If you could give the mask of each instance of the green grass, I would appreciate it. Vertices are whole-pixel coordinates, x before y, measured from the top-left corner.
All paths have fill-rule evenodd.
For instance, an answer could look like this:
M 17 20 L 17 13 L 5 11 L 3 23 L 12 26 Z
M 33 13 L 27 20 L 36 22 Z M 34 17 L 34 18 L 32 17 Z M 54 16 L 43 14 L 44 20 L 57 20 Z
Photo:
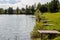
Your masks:
M 59 37 L 57 37 L 53 40 L 60 40 L 60 35 Z
M 49 24 L 54 24 L 51 26 L 44 27 L 49 30 L 57 29 L 55 30 L 60 30 L 60 12 L 56 12 L 58 13 L 45 13 L 41 16 L 44 16 L 47 20 L 51 20 L 51 22 L 46 22 Z
M 44 13 L 42 16 L 42 20 L 43 18 L 43 17 L 47 20 L 51 20 L 51 22 L 47 22 L 47 24 L 54 24 L 51 26 L 45 26 L 44 29 L 50 30 L 57 29 L 55 30 L 60 30 L 60 12 L 56 12 L 58 13 Z M 33 30 L 36 31 L 39 29 L 40 29 L 44 26 L 42 26 L 43 22 L 39 21 L 41 22 L 36 22 L 36 24 Z
M 34 38 L 38 37 L 36 38 L 40 37 L 38 32 L 36 31 L 42 28 L 46 30 L 56 30 L 60 31 L 60 12 L 56 12 L 58 13 L 46 13 L 42 14 L 42 19 L 51 20 L 50 22 L 47 22 L 47 24 L 54 24 L 50 26 L 42 26 L 43 23 L 44 25 L 44 23 L 40 21 L 41 22 L 36 22 L 36 24 L 33 30 L 33 32 L 31 32 L 31 34 L 32 38 L 36 37 Z M 60 36 L 59 35 L 59 37 L 60 37 Z M 57 39 L 57 38 L 56 37 L 56 39 Z
M 40 38 L 33 38 L 35 39 L 30 39 L 33 40 L 40 40 Z

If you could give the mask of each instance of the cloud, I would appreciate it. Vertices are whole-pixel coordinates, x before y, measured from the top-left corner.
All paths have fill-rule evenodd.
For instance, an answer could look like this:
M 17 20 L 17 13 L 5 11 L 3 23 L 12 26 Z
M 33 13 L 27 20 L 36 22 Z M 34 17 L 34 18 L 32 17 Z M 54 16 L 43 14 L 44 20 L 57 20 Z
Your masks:
M 0 8 L 8 9 L 6 8 L 11 7 L 13 7 L 13 5 L 21 1 L 19 0 L 0 0 Z
M 20 0 L 10 0 L 9 2 L 10 4 L 14 4 L 20 2 Z
M 33 5 L 34 3 L 38 4 L 40 2 L 42 4 L 52 1 L 50 0 L 0 0 L 0 9 L 1 7 L 5 9 L 9 7 L 13 7 L 15 10 L 18 6 L 19 8 L 26 7 L 26 5 Z
M 20 2 L 20 0 L 0 0 L 0 4 L 4 4 L 9 3 L 10 4 L 14 4 L 18 2 Z
M 34 3 L 38 4 L 40 2 L 42 4 L 52 1 L 50 0 L 21 0 L 21 2 L 19 2 L 13 5 L 13 8 L 17 8 L 17 7 L 21 8 L 24 7 L 25 9 L 26 5 L 33 5 Z
M 6 9 L 13 6 L 13 4 L 0 4 L 0 8 L 2 8 Z

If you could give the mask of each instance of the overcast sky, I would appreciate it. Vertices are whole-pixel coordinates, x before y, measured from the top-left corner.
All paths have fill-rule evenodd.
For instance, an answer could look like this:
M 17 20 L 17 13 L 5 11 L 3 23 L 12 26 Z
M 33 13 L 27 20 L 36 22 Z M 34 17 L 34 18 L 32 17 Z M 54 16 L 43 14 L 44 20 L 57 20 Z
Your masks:
M 36 4 L 40 2 L 42 4 L 52 1 L 50 0 L 0 0 L 0 8 L 4 8 L 5 9 L 9 7 L 13 7 L 14 9 L 18 7 L 21 8 L 26 6 L 27 5 L 33 5 L 35 2 Z

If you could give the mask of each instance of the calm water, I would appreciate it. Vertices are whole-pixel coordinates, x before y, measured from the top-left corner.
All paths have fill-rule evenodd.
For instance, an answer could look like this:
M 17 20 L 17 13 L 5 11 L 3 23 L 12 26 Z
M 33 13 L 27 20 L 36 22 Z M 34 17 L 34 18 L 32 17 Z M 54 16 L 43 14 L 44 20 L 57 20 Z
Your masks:
M 30 15 L 31 16 L 27 15 L 0 15 L 0 40 L 30 40 L 30 32 L 32 31 L 35 24 L 35 18 L 31 18 L 34 16 Z

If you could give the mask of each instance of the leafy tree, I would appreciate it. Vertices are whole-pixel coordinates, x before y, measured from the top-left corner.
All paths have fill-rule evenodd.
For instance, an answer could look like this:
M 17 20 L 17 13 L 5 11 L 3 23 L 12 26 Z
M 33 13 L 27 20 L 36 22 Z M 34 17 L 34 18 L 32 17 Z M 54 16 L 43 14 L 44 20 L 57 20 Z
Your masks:
M 52 2 L 51 0 L 50 7 L 50 11 L 53 12 L 58 12 L 59 10 L 58 6 L 59 2 L 58 0 L 53 0 Z
M 39 3 L 38 2 L 37 9 L 40 9 L 41 8 L 41 4 Z
M 33 15 L 35 11 L 35 5 L 29 6 L 26 5 L 26 11 L 25 9 L 27 15 L 28 14 L 32 14 Z
M 30 14 L 29 11 L 29 9 L 27 5 L 26 6 L 26 11 L 25 9 L 26 13 L 26 14 Z
M 48 10 L 48 8 L 44 5 L 42 5 L 40 9 L 41 12 L 44 13 L 42 12 L 47 12 Z
M 16 13 L 16 14 L 20 14 L 20 10 L 17 6 Z
M 40 9 L 36 10 L 36 11 L 34 15 L 36 16 L 36 21 L 39 22 L 41 21 L 41 12 L 38 10 Z
M 14 8 L 10 7 L 8 9 L 8 14 L 13 14 L 13 9 Z
M 20 14 L 25 14 L 26 12 L 25 13 L 25 8 L 23 8 L 20 10 Z
M 31 11 L 32 7 L 31 6 L 27 7 L 26 5 L 26 14 L 32 14 L 32 9 Z
M 4 11 L 4 12 L 6 15 L 8 11 L 7 10 L 6 8 Z
M 35 10 L 35 6 L 33 4 L 31 8 L 32 14 L 34 14 Z
M 60 12 L 60 2 L 58 6 L 59 10 Z
M 0 14 L 3 14 L 4 13 L 4 9 L 2 8 L 0 8 Z

